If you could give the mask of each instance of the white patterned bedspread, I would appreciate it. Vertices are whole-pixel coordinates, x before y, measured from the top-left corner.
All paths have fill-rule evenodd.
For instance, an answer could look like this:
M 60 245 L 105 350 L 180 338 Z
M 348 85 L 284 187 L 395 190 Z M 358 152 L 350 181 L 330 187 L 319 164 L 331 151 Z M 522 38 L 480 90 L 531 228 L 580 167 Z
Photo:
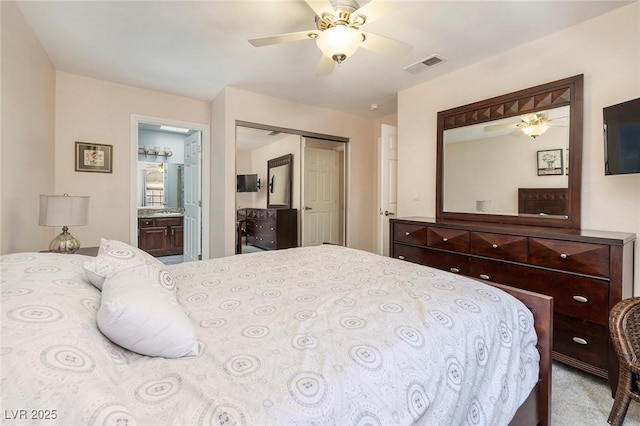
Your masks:
M 463 277 L 361 251 L 328 245 L 235 256 L 172 266 L 178 282 L 178 298 L 196 328 L 201 345 L 200 356 L 172 360 L 138 355 L 113 344 L 97 330 L 96 316 L 101 293 L 87 282 L 81 266 L 85 256 L 31 253 L 1 256 L 2 323 L 1 346 L 1 387 L 3 424 L 117 425 L 159 425 L 244 424 L 251 425 L 354 424 L 506 425 L 538 379 L 538 357 L 532 315 L 520 302 L 497 289 Z M 49 420 L 38 420 L 49 413 Z

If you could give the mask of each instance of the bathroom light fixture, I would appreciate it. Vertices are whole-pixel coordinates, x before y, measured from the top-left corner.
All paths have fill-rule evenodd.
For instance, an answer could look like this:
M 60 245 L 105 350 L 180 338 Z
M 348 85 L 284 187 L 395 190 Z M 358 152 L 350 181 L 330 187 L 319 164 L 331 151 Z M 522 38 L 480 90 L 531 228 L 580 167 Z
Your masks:
M 169 132 L 187 133 L 191 130 L 189 129 L 188 129 L 177 127 L 164 125 L 160 125 L 160 130 L 171 131 Z
M 88 214 L 89 196 L 71 196 L 65 194 L 63 195 L 40 195 L 40 206 L 39 225 L 44 226 L 62 226 L 62 232 L 52 240 L 49 246 L 49 251 L 59 253 L 63 253 L 67 254 L 74 253 L 80 248 L 80 242 L 68 232 L 68 226 L 83 226 L 88 224 Z

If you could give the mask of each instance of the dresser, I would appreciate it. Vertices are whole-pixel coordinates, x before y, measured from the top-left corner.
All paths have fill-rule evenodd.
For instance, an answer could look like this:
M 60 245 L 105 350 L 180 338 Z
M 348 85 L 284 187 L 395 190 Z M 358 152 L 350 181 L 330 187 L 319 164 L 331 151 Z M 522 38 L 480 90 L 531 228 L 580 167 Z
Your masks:
M 246 235 L 246 243 L 267 250 L 272 250 L 290 248 L 298 246 L 297 219 L 297 209 L 268 209 L 246 208 L 244 211 L 244 227 Z
M 625 233 L 468 222 L 439 222 L 426 218 L 391 219 L 390 253 L 393 257 L 472 277 L 549 295 L 554 298 L 553 356 L 556 360 L 609 380 L 612 389 L 616 389 L 618 370 L 617 358 L 610 340 L 608 328 L 608 313 L 618 300 L 633 296 L 633 255 L 635 234 Z

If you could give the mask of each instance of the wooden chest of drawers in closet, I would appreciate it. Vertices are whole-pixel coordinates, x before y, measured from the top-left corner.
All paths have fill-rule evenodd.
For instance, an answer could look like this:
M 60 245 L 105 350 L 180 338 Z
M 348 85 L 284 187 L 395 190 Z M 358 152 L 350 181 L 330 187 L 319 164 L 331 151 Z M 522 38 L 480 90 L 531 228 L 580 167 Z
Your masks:
M 635 234 L 625 233 L 515 226 L 511 225 L 446 222 L 436 222 L 430 219 L 391 219 L 391 253 L 393 257 L 484 280 L 488 280 L 552 296 L 554 300 L 553 354 L 555 359 L 601 377 L 608 378 L 612 389 L 617 385 L 617 359 L 609 338 L 608 323 L 609 310 L 620 300 L 632 296 L 633 286 L 633 254 Z
M 246 240 L 247 244 L 252 245 L 269 250 L 297 247 L 297 209 L 267 209 L 245 208 L 245 214 Z

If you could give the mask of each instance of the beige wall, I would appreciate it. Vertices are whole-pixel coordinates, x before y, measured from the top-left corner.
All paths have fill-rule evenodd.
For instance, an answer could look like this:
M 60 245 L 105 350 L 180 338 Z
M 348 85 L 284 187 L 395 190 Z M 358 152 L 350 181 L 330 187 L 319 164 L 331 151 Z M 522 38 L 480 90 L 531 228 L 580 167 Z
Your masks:
M 130 241 L 130 178 L 131 162 L 138 159 L 132 158 L 130 142 L 131 114 L 209 125 L 211 114 L 209 102 L 203 101 L 93 79 L 57 71 L 56 85 L 55 168 L 55 192 L 90 196 L 89 226 L 77 227 L 72 230 L 83 246 L 96 246 L 101 237 L 126 241 Z M 74 172 L 74 153 L 76 141 L 80 141 L 113 145 L 113 173 Z
M 398 125 L 399 155 L 399 212 L 401 216 L 435 216 L 436 117 L 438 111 L 446 109 L 578 74 L 584 74 L 584 112 L 582 218 L 582 228 L 630 232 L 634 232 L 640 238 L 640 175 L 604 176 L 603 160 L 602 111 L 603 107 L 640 96 L 640 4 L 636 2 L 605 15 L 418 86 L 399 93 Z M 640 268 L 635 269 L 636 294 L 640 294 Z M 636 265 L 640 264 L 640 249 L 636 249 Z M 420 200 L 413 200 L 413 192 L 419 192 Z
M 50 241 L 61 230 L 38 226 L 39 194 L 49 194 L 54 192 L 54 162 L 55 76 L 54 67 L 14 2 L 2 1 L 0 5 L 1 23 L 1 123 L 0 140 L 1 220 L 0 237 L 2 254 L 21 251 L 35 251 L 47 249 Z
M 213 184 L 212 189 L 212 196 L 219 205 L 212 208 L 211 251 L 213 257 L 234 253 L 235 235 L 235 168 L 224 164 L 235 165 L 235 124 L 237 120 L 349 138 L 348 150 L 349 172 L 347 179 L 347 246 L 372 251 L 374 247 L 375 213 L 374 197 L 375 185 L 375 173 L 373 168 L 375 151 L 372 121 L 335 111 L 302 104 L 253 93 L 228 86 L 214 101 L 213 114 L 213 139 L 214 149 L 212 161 Z

